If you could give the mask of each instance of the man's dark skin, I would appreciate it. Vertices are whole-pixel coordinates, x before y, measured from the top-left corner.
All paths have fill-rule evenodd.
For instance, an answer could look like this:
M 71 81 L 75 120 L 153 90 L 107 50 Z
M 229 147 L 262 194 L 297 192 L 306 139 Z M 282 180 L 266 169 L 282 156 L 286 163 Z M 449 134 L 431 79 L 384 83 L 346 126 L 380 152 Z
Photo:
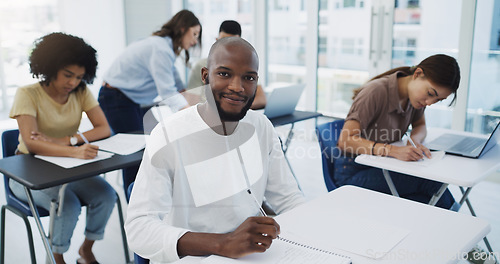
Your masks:
M 258 78 L 258 67 L 259 61 L 255 50 L 248 42 L 238 37 L 226 37 L 216 42 L 210 51 L 207 68 L 202 68 L 202 78 L 205 83 L 209 84 L 213 97 L 207 93 L 207 103 L 198 106 L 198 111 L 204 121 L 217 133 L 223 135 L 229 135 L 233 133 L 240 119 L 244 117 L 255 96 Z M 270 246 L 273 240 L 279 235 L 280 227 L 274 219 L 267 217 L 249 217 L 233 232 L 223 234 L 188 232 L 178 240 L 177 249 L 179 256 L 199 256 L 215 254 L 232 258 L 238 258 L 253 253 L 266 251 Z

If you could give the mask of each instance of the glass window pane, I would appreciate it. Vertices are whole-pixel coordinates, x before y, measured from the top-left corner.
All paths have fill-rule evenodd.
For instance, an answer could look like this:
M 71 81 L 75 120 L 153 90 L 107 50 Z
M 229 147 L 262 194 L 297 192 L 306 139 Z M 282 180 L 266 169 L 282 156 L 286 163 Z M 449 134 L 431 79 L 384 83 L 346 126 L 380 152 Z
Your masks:
M 397 0 L 394 12 L 392 66 L 392 67 L 409 66 L 417 65 L 421 61 L 429 56 L 440 53 L 449 55 L 456 58 L 458 54 L 459 30 L 461 10 L 460 1 L 450 0 L 442 0 L 438 1 L 430 0 Z M 451 95 L 448 99 L 428 107 L 425 112 L 426 116 L 426 122 L 428 127 L 436 127 L 451 128 L 452 116 L 453 107 L 448 107 L 453 97 Z M 443 17 L 443 10 L 446 10 L 446 18 Z
M 3 0 L 0 3 L 0 63 L 2 64 L 0 68 L 1 104 L 2 111 L 8 112 L 17 88 L 30 83 L 34 81 L 30 73 L 28 61 L 34 40 L 51 32 L 60 31 L 60 26 L 58 21 L 57 4 L 57 0 L 29 1 Z
M 325 0 L 320 2 L 319 22 L 318 65 L 318 79 L 317 102 L 318 111 L 324 114 L 339 117 L 345 117 L 349 111 L 352 101 L 353 90 L 361 85 L 368 80 L 368 76 L 370 32 L 370 16 L 372 1 L 363 1 L 363 4 L 356 6 L 354 1 Z
M 252 0 L 240 0 L 236 1 L 232 0 L 213 0 L 209 1 L 203 0 L 188 0 L 186 4 L 185 8 L 191 10 L 198 18 L 203 28 L 202 37 L 202 51 L 196 50 L 191 54 L 190 64 L 194 65 L 199 59 L 207 57 L 211 46 L 215 42 L 217 37 L 218 37 L 220 24 L 225 20 L 234 20 L 240 23 L 242 29 L 242 33 L 241 37 L 252 43 L 253 39 L 253 11 Z
M 307 29 L 307 14 L 305 9 L 301 8 L 301 0 L 294 0 L 286 1 L 274 0 L 268 2 L 269 13 L 268 18 L 268 82 L 269 86 L 278 86 L 283 83 L 303 83 L 305 78 L 306 71 L 305 64 L 305 41 Z
M 471 69 L 470 82 L 468 98 L 468 106 L 466 120 L 466 130 L 478 133 L 491 133 L 495 126 L 500 120 L 500 17 L 500 1 L 488 0 L 477 0 L 476 11 Z

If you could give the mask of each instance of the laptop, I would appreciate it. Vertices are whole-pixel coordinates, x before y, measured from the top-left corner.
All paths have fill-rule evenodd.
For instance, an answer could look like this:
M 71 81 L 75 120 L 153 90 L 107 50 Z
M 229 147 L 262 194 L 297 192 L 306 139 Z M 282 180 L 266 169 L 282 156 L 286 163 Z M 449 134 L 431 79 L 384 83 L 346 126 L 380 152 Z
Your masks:
M 488 138 L 483 138 L 471 136 L 452 134 L 446 133 L 440 136 L 425 145 L 430 149 L 433 150 L 444 150 L 446 153 L 456 155 L 472 158 L 479 158 L 490 149 L 498 143 L 500 143 L 500 121 Z
M 297 84 L 273 89 L 270 94 L 267 98 L 267 102 L 264 109 L 264 113 L 269 119 L 282 116 L 288 115 L 294 112 L 305 86 L 305 84 Z

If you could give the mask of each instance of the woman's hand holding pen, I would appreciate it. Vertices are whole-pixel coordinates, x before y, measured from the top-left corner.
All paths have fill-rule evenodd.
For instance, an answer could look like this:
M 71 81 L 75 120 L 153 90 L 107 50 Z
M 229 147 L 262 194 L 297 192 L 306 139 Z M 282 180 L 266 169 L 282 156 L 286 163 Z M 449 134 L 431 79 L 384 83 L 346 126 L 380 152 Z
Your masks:
M 95 145 L 87 144 L 83 144 L 83 145 L 71 148 L 73 149 L 73 152 L 72 157 L 76 158 L 85 159 L 92 159 L 96 157 L 98 152 L 99 147 Z
M 280 226 L 273 218 L 267 217 L 248 217 L 235 231 L 222 235 L 221 250 L 218 255 L 220 255 L 232 258 L 238 258 L 253 253 L 266 251 L 271 245 L 273 239 L 277 238 L 280 232 Z
M 405 146 L 392 146 L 391 150 L 390 155 L 391 156 L 400 160 L 407 161 L 417 161 L 423 159 L 424 155 L 430 159 L 431 155 L 430 151 L 426 147 L 422 145 L 417 143 L 415 147 L 411 145 Z

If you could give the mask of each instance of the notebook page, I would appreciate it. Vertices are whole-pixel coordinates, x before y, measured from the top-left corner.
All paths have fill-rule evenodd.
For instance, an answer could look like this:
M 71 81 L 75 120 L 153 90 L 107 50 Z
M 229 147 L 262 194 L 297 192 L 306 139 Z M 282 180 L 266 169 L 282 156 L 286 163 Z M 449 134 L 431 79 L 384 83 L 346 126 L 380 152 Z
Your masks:
M 99 146 L 99 149 L 115 153 L 121 155 L 128 155 L 136 152 L 145 148 L 146 142 L 146 136 L 142 134 L 130 134 L 120 133 L 105 139 L 97 141 L 91 142 L 92 146 L 93 145 Z
M 94 162 L 112 157 L 115 154 L 101 151 L 98 151 L 98 155 L 93 159 L 82 159 L 67 157 L 59 157 L 49 156 L 35 155 L 34 157 L 41 159 L 59 166 L 65 168 L 71 168 L 79 166 L 85 164 Z
M 326 264 L 349 264 L 352 262 L 349 258 L 339 255 L 333 255 L 336 253 L 327 253 L 319 249 L 304 245 L 299 245 L 278 239 L 274 239 L 270 248 L 265 253 L 255 253 L 238 259 L 234 259 L 213 255 L 203 260 L 202 263 L 207 264 L 243 263 L 283 264 L 301 264 L 305 263 Z
M 386 157 L 370 155 L 363 155 L 363 159 L 364 158 L 368 160 L 377 160 L 382 161 L 386 163 L 395 165 L 400 166 L 417 166 L 427 167 L 433 164 L 438 162 L 443 159 L 445 155 L 445 151 L 431 151 L 431 157 L 430 159 L 424 156 L 425 157 L 421 160 L 417 161 L 405 161 L 390 157 Z

